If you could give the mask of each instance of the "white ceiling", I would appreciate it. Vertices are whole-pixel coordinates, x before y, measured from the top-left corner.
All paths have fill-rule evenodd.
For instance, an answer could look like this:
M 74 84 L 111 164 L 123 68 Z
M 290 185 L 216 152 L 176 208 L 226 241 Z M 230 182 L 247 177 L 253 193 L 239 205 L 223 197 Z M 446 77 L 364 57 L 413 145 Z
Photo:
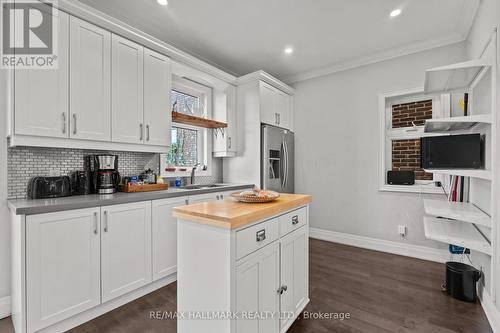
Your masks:
M 169 0 L 168 6 L 159 6 L 156 0 L 80 0 L 80 1 L 170 44 L 201 58 L 218 67 L 238 76 L 261 69 L 290 82 L 392 57 L 464 40 L 468 34 L 479 0 L 251 0 Z M 388 13 L 399 7 L 404 11 L 398 17 L 390 18 Z M 295 51 L 290 55 L 285 55 L 282 49 L 291 45 Z

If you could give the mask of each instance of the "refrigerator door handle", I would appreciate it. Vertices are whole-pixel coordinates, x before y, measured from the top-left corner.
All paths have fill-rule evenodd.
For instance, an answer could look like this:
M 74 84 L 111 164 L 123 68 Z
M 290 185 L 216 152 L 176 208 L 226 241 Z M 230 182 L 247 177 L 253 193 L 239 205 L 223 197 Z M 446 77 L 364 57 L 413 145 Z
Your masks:
M 286 161 L 285 165 L 286 167 L 285 174 L 285 178 L 283 186 L 283 188 L 285 188 L 288 181 L 288 168 L 289 162 L 288 157 L 288 145 L 285 140 L 285 157 Z
M 286 158 L 285 147 L 285 143 L 284 140 L 281 144 L 280 153 L 280 184 L 282 189 L 284 188 L 284 184 L 286 165 Z

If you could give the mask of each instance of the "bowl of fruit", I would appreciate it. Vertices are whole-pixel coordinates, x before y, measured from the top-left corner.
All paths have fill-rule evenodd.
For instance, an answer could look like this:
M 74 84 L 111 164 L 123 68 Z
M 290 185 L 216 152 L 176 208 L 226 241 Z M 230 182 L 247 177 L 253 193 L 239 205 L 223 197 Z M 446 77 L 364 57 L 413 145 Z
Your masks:
M 264 203 L 273 201 L 279 198 L 280 194 L 274 191 L 266 190 L 262 190 L 255 187 L 251 190 L 246 190 L 238 193 L 234 193 L 230 196 L 241 202 L 248 203 Z

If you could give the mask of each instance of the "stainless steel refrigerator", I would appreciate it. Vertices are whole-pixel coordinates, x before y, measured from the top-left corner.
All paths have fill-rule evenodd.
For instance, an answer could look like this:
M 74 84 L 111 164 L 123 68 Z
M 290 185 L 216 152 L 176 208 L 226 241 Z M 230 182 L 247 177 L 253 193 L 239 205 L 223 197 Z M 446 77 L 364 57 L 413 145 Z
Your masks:
M 261 188 L 267 189 L 283 193 L 294 193 L 294 133 L 288 130 L 266 124 L 262 124 L 261 129 L 261 141 L 262 145 L 261 150 Z

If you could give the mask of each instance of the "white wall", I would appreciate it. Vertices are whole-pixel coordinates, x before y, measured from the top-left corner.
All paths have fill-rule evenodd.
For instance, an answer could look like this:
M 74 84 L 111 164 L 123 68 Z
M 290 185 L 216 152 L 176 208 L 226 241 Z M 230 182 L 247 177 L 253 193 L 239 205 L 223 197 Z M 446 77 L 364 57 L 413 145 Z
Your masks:
M 9 214 L 7 206 L 7 151 L 6 128 L 6 93 L 7 89 L 6 84 L 6 71 L 0 69 L 0 299 L 10 295 L 10 229 Z
M 481 57 L 484 50 L 484 56 L 488 57 L 495 52 L 494 48 L 494 44 L 490 44 L 486 50 L 484 49 L 488 41 L 492 35 L 493 29 L 500 26 L 500 1 L 496 0 L 481 0 L 481 4 L 476 15 L 471 31 L 467 40 L 467 54 L 470 59 Z M 497 106 L 496 113 L 500 112 L 500 72 L 498 67 L 499 63 L 498 56 L 499 52 L 498 48 L 500 45 L 500 31 L 497 34 L 497 74 Z M 496 307 L 500 310 L 500 280 L 500 258 L 498 258 L 498 244 L 496 254 L 497 265 L 496 292 Z M 476 256 L 473 260 L 483 264 L 490 260 L 487 256 Z M 500 197 L 498 197 L 496 202 L 497 216 L 497 221 L 493 221 L 498 224 L 498 212 L 500 212 Z M 500 128 L 497 124 L 497 147 L 500 147 L 500 134 L 498 134 Z M 497 181 L 497 195 L 500 195 L 500 185 Z M 500 243 L 500 231 L 497 234 L 497 244 Z M 500 165 L 500 157 L 497 152 L 497 165 Z M 496 177 L 500 177 L 500 174 L 497 173 Z
M 295 83 L 296 193 L 310 193 L 313 197 L 311 208 L 311 226 L 316 228 L 429 247 L 444 248 L 444 245 L 425 239 L 422 221 L 423 211 L 422 196 L 418 194 L 378 192 L 379 145 L 378 98 L 379 93 L 423 86 L 424 72 L 427 68 L 463 61 L 466 55 L 464 42 L 450 46 L 439 48 L 301 82 Z M 402 240 L 396 232 L 399 224 L 408 226 L 407 240 Z

